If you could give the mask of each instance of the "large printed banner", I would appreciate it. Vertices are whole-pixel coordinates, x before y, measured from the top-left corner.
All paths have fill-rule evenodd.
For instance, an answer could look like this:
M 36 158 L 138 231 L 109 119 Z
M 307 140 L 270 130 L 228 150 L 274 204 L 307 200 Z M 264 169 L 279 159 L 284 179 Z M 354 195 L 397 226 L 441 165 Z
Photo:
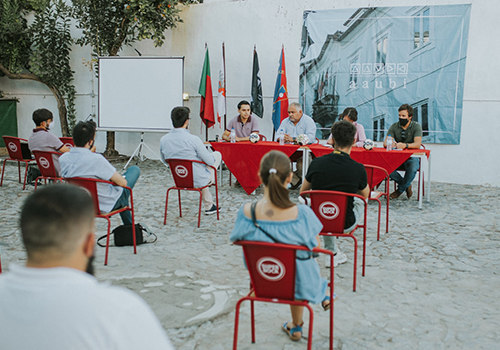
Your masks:
M 414 108 L 413 120 L 422 126 L 424 143 L 460 144 L 464 80 L 470 13 L 470 5 L 386 7 L 316 11 L 304 12 L 300 74 L 300 100 L 306 113 L 314 118 L 318 128 L 317 138 L 327 138 L 332 124 L 346 107 L 355 107 L 358 112 L 358 122 L 364 126 L 367 136 L 375 141 L 383 141 L 391 124 L 398 121 L 398 107 L 406 102 Z

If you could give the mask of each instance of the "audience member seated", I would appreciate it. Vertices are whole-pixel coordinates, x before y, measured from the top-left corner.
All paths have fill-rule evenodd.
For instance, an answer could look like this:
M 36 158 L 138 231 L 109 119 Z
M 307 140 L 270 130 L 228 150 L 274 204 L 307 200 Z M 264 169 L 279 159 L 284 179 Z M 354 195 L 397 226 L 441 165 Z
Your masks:
M 196 136 L 192 135 L 188 129 L 190 117 L 189 116 L 190 111 L 188 107 L 175 107 L 171 112 L 171 118 L 174 129 L 160 139 L 160 152 L 163 162 L 168 159 L 182 159 L 203 161 L 206 165 L 217 167 L 221 164 L 222 157 L 220 152 L 209 152 L 201 140 Z M 202 187 L 215 182 L 215 173 L 213 169 L 202 164 L 196 163 L 193 166 L 194 187 Z M 205 214 L 208 215 L 216 213 L 217 209 L 214 203 L 208 187 L 202 189 L 202 199 L 205 209 Z
M 239 115 L 236 117 L 230 120 L 222 136 L 223 139 L 230 142 L 231 141 L 230 136 L 231 131 L 234 127 L 236 139 L 236 141 L 248 141 L 251 133 L 259 133 L 258 118 L 251 115 L 251 111 L 250 102 L 243 100 L 238 103 L 238 109 Z
M 340 116 L 340 120 L 345 120 L 351 122 L 356 128 L 356 132 L 355 136 L 354 147 L 363 147 L 364 142 L 366 139 L 365 131 L 363 125 L 357 123 L 358 117 L 358 113 L 356 109 L 352 107 L 347 107 Z M 331 133 L 326 143 L 333 146 L 333 140 Z
M 64 153 L 69 152 L 69 148 L 62 143 L 58 137 L 49 132 L 50 126 L 53 122 L 53 113 L 46 109 L 38 109 L 33 112 L 33 120 L 36 126 L 28 140 L 28 146 L 31 151 L 48 151 Z M 54 155 L 53 158 L 55 167 L 58 174 L 60 174 L 61 170 L 59 162 L 59 157 Z
M 306 178 L 301 188 L 301 192 L 309 190 L 326 190 L 337 191 L 362 195 L 364 198 L 368 198 L 370 191 L 367 181 L 367 176 L 366 171 L 363 165 L 355 161 L 349 156 L 354 143 L 354 136 L 356 132 L 356 127 L 350 122 L 344 120 L 336 122 L 332 125 L 331 131 L 334 142 L 334 152 L 314 159 L 309 166 Z M 364 211 L 364 204 L 360 198 L 349 198 L 346 215 L 345 228 L 345 232 L 351 232 L 362 218 Z M 336 247 L 334 237 L 323 236 L 325 245 L 325 249 L 331 250 L 335 255 L 334 260 L 334 267 L 347 261 L 347 256 Z M 327 267 L 329 267 L 330 259 L 326 259 Z
M 318 246 L 319 242 L 318 235 L 322 229 L 322 225 L 314 213 L 307 205 L 296 205 L 290 201 L 287 187 L 292 178 L 289 159 L 284 153 L 277 151 L 271 151 L 262 158 L 259 173 L 259 178 L 265 186 L 263 198 L 255 203 L 246 203 L 239 210 L 233 230 L 230 236 L 230 241 L 246 240 L 302 245 L 312 249 Z M 307 300 L 314 303 L 322 303 L 324 309 L 328 310 L 330 306 L 330 298 L 326 296 L 327 281 L 320 277 L 319 265 L 309 252 L 300 252 L 307 256 L 296 260 L 296 284 L 295 299 L 300 300 Z M 300 340 L 302 335 L 303 315 L 303 306 L 290 305 L 292 317 L 292 321 L 283 323 L 282 329 L 289 335 L 292 340 Z M 252 221 L 252 211 L 256 218 L 259 228 Z
M 129 205 L 129 200 L 130 194 L 129 190 L 122 187 L 126 186 L 133 188 L 140 175 L 140 169 L 136 166 L 129 167 L 122 177 L 103 155 L 95 153 L 95 137 L 96 131 L 94 122 L 80 122 L 74 127 L 73 134 L 73 139 L 75 146 L 71 150 L 60 157 L 61 171 L 62 177 L 67 178 L 78 177 L 102 179 L 113 182 L 116 186 L 102 183 L 98 183 L 97 187 L 99 199 L 100 211 L 107 213 L 112 211 Z M 132 225 L 132 217 L 130 211 L 126 211 L 119 213 L 124 225 Z
M 98 282 L 93 275 L 93 264 L 95 241 L 95 230 L 93 201 L 87 193 L 78 187 L 66 184 L 54 184 L 38 190 L 27 198 L 22 208 L 20 221 L 21 235 L 27 254 L 26 266 L 10 265 L 10 272 L 0 274 L 0 348 L 8 350 L 46 349 L 57 350 L 75 349 L 84 350 L 105 349 L 128 350 L 145 349 L 170 350 L 174 349 L 155 314 L 144 301 L 128 289 Z

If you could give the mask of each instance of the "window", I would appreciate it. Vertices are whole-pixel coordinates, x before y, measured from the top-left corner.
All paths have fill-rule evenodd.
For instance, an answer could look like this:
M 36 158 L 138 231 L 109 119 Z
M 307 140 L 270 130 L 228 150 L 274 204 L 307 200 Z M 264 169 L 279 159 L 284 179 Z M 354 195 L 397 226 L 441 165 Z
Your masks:
M 357 87 L 358 76 L 360 72 L 359 56 L 354 57 L 350 62 L 349 68 L 350 67 L 349 85 L 348 89 L 353 89 Z
M 430 9 L 427 9 L 415 16 L 414 17 L 414 50 L 429 42 L 430 34 Z
M 422 129 L 422 136 L 424 137 L 429 135 L 429 114 L 428 103 L 427 101 L 422 104 L 420 104 L 414 107 L 412 120 L 416 121 L 417 122 L 421 125 Z
M 385 135 L 385 119 L 384 115 L 380 115 L 382 116 L 375 117 L 373 121 L 373 135 L 372 137 L 373 141 L 384 141 Z
M 377 42 L 376 49 L 376 63 L 385 65 L 386 61 L 387 51 L 387 37 L 385 37 Z

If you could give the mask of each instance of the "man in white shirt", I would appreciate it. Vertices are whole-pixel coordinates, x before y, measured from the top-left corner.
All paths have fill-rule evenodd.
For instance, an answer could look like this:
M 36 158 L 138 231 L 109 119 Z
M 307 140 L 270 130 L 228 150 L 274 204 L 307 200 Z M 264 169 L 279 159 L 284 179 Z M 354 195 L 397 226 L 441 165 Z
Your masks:
M 22 239 L 27 252 L 27 266 L 11 266 L 10 272 L 0 275 L 0 348 L 7 350 L 37 349 L 42 350 L 71 350 L 112 349 L 120 350 L 153 349 L 174 349 L 156 316 L 146 303 L 134 293 L 124 288 L 99 283 L 91 274 L 95 243 L 93 199 L 81 188 L 66 184 L 55 184 L 41 188 L 27 198 L 22 209 L 20 223 Z
M 188 129 L 189 123 L 189 115 L 190 111 L 188 107 L 175 107 L 171 112 L 171 117 L 174 129 L 160 139 L 160 149 L 161 157 L 163 162 L 168 159 L 181 159 L 202 161 L 207 165 L 217 167 L 221 164 L 222 156 L 220 152 L 209 152 L 201 140 L 196 136 L 192 135 Z M 213 169 L 202 164 L 193 163 L 193 178 L 195 187 L 202 187 L 215 182 L 215 173 Z M 202 201 L 204 205 L 206 215 L 210 215 L 216 213 L 217 209 L 209 190 L 209 186 L 202 190 Z

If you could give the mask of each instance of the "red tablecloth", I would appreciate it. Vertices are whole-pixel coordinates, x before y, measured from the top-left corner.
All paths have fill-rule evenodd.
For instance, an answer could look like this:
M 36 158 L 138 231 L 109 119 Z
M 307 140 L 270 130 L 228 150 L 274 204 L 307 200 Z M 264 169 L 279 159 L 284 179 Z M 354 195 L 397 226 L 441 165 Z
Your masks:
M 242 188 L 249 194 L 253 192 L 260 184 L 258 173 L 262 157 L 271 150 L 280 150 L 288 156 L 292 155 L 300 146 L 288 144 L 284 145 L 280 145 L 276 142 L 267 142 L 263 141 L 253 144 L 248 141 L 234 143 L 224 142 L 212 142 L 211 145 L 214 150 L 218 151 L 222 154 L 222 158 L 228 168 L 237 179 Z
M 362 164 L 378 166 L 385 169 L 390 174 L 394 171 L 415 153 L 424 154 L 429 158 L 430 150 L 416 149 L 410 149 L 398 151 L 394 150 L 392 151 L 388 151 L 384 148 L 374 148 L 368 151 L 363 148 L 353 147 L 350 154 L 352 159 Z M 333 148 L 315 144 L 307 146 L 315 156 L 318 157 L 331 153 Z M 374 183 L 379 184 L 384 178 L 374 179 Z

